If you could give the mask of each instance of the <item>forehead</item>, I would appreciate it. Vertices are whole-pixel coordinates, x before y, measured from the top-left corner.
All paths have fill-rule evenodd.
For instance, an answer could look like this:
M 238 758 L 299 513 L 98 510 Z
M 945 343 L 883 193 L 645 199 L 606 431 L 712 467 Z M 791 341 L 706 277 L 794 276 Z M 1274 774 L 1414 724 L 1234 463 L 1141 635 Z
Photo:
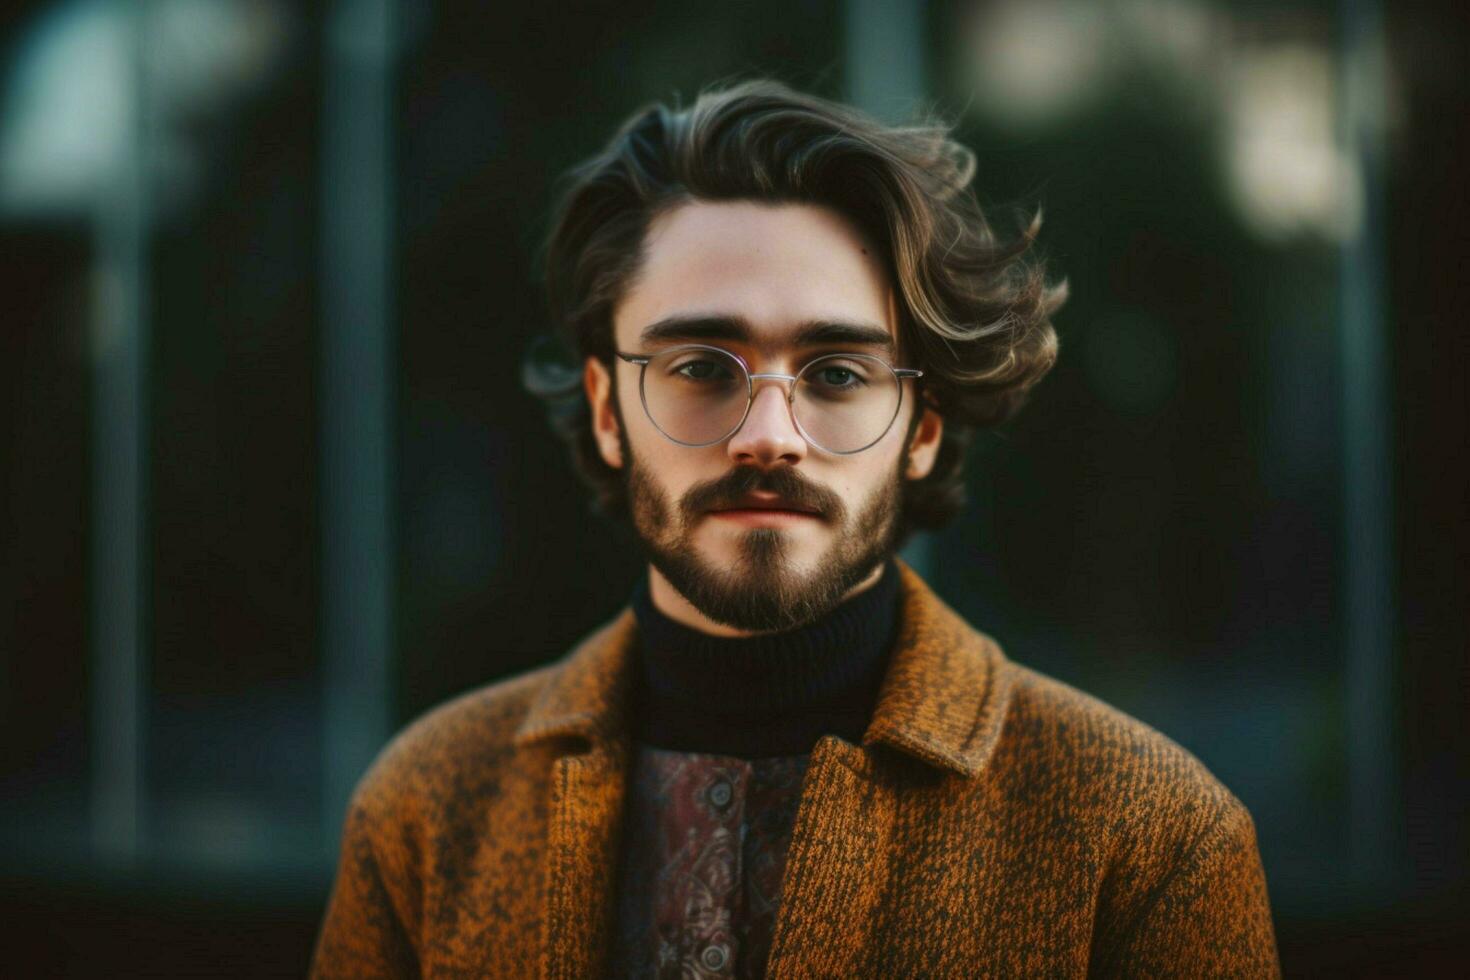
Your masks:
M 695 201 L 678 206 L 654 219 L 646 237 L 643 264 L 614 312 L 615 339 L 621 350 L 647 349 L 646 329 L 673 321 L 725 321 L 739 326 L 729 333 L 746 335 L 748 347 L 774 350 L 792 345 L 801 336 L 822 335 L 812 324 L 859 326 L 885 334 L 890 343 L 897 344 L 893 289 L 878 252 L 850 222 L 833 210 L 813 205 Z M 708 333 L 690 339 L 712 339 Z

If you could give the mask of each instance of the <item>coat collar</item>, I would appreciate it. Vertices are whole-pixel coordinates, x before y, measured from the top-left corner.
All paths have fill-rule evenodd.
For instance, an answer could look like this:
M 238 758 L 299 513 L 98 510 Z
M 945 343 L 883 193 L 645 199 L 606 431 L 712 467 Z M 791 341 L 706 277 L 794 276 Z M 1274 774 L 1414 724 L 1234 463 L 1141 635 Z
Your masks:
M 981 772 L 998 742 L 1010 701 L 1012 678 L 1004 655 L 993 640 L 977 631 L 946 605 L 908 565 L 899 560 L 902 611 L 898 640 L 862 745 L 885 744 L 935 767 L 972 777 Z M 514 738 L 517 746 L 552 737 L 581 737 L 592 743 L 626 739 L 625 705 L 637 636 L 636 619 L 629 608 L 582 641 L 567 657 L 553 667 Z

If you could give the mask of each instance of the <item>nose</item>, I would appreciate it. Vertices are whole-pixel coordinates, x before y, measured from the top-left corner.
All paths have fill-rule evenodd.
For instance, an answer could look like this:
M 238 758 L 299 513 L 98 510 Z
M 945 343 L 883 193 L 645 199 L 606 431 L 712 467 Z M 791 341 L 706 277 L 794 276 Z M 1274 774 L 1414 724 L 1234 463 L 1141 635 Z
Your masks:
M 742 465 L 754 465 L 766 468 L 782 463 L 794 464 L 804 459 L 808 447 L 794 423 L 787 397 L 785 383 L 775 379 L 754 379 L 753 383 L 758 386 L 746 417 L 739 430 L 728 441 L 728 454 L 735 463 Z

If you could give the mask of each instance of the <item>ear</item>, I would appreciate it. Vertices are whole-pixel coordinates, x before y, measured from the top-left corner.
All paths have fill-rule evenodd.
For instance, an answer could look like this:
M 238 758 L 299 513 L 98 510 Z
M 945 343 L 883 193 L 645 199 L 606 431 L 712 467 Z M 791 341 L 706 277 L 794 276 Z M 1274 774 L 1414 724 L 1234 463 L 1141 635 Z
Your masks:
M 924 407 L 922 416 L 915 430 L 909 445 L 909 454 L 905 477 L 910 480 L 918 480 L 927 476 L 933 468 L 942 436 L 943 424 L 942 416 L 929 407 Z
M 584 364 L 583 384 L 590 408 L 593 433 L 600 454 L 606 464 L 613 468 L 622 468 L 623 462 L 618 417 L 613 404 L 612 379 L 607 365 L 596 357 L 588 357 Z

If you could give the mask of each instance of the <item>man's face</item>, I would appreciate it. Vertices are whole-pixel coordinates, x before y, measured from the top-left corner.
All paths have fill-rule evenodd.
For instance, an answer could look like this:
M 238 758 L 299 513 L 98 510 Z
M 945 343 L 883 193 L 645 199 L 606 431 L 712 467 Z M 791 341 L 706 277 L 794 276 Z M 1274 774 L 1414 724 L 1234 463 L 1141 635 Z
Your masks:
M 714 445 L 694 448 L 672 442 L 653 425 L 639 401 L 639 366 L 616 360 L 615 394 L 601 362 L 589 358 L 586 378 L 601 455 L 626 475 L 634 527 L 652 563 L 655 600 L 665 584 L 702 616 L 734 633 L 787 629 L 818 617 L 874 578 L 895 544 L 904 480 L 921 478 L 931 468 L 941 429 L 938 417 L 928 411 L 905 446 L 914 407 L 914 383 L 906 381 L 901 412 L 881 440 L 859 454 L 835 456 L 807 443 L 793 423 L 785 383 L 756 379 L 755 397 L 739 431 Z M 656 219 L 647 234 L 644 263 L 614 313 L 614 338 L 618 351 L 645 355 L 689 342 L 718 346 L 741 356 L 752 371 L 795 375 L 812 357 L 837 352 L 874 354 L 895 366 L 908 366 L 898 342 L 893 287 L 876 251 L 837 213 L 811 205 L 695 202 L 679 206 Z M 827 339 L 815 343 L 799 336 L 817 324 L 827 325 Z M 851 339 L 832 339 L 832 324 L 850 328 Z

